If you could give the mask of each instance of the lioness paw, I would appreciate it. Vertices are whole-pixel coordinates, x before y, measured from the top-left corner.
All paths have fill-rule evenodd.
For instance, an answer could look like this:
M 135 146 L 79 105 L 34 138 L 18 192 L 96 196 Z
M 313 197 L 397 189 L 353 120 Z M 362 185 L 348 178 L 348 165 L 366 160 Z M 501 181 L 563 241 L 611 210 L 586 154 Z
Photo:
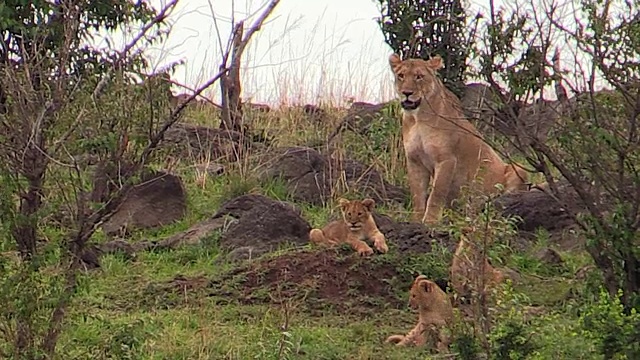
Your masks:
M 440 220 L 441 219 L 437 216 L 432 215 L 428 214 L 430 215 L 425 215 L 422 219 L 422 223 L 426 225 L 433 226 L 438 224 Z

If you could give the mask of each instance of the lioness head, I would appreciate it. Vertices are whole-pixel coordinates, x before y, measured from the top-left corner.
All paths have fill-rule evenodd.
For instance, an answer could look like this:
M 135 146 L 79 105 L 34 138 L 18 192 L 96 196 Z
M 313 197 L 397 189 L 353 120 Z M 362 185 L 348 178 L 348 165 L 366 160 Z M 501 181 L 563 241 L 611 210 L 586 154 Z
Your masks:
M 420 274 L 415 280 L 410 290 L 410 294 L 409 305 L 414 311 L 427 304 L 428 304 L 434 300 L 434 293 L 441 290 L 438 285 L 434 282 L 428 279 L 424 276 Z
M 389 58 L 389 62 L 395 76 L 395 84 L 396 90 L 401 100 L 401 105 L 404 110 L 415 110 L 421 105 L 422 101 L 434 92 L 438 81 L 436 72 L 443 67 L 443 62 L 441 57 L 437 55 L 429 60 L 415 59 L 409 59 L 402 61 L 398 54 L 392 54 Z
M 355 200 L 350 201 L 345 199 L 339 199 L 339 203 L 344 220 L 352 231 L 357 231 L 361 229 L 363 225 L 369 218 L 376 202 L 373 199 Z

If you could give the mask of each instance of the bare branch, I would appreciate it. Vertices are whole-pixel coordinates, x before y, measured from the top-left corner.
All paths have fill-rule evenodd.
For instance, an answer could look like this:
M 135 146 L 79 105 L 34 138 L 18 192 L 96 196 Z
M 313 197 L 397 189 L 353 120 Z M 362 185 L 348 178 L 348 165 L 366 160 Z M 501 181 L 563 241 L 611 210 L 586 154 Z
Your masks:
M 241 62 L 241 58 L 247 45 L 255 33 L 260 30 L 264 22 L 273 11 L 280 1 L 278 0 L 272 0 L 265 9 L 243 37 L 244 27 L 244 21 L 235 24 L 230 41 L 231 46 L 229 50 L 223 54 L 222 62 L 220 66 L 229 68 L 229 74 L 224 74 L 221 79 L 222 107 L 222 115 L 221 128 L 243 132 L 245 131 L 242 121 L 242 112 L 240 100 L 241 90 L 240 72 Z M 228 57 L 231 51 L 231 64 L 227 66 Z
M 143 38 L 150 29 L 154 26 L 164 21 L 170 14 L 173 11 L 179 0 L 171 0 L 163 6 L 157 15 L 148 23 L 144 26 L 141 30 L 125 47 L 120 53 L 120 59 L 125 59 L 129 55 L 129 51 L 137 44 L 139 40 Z

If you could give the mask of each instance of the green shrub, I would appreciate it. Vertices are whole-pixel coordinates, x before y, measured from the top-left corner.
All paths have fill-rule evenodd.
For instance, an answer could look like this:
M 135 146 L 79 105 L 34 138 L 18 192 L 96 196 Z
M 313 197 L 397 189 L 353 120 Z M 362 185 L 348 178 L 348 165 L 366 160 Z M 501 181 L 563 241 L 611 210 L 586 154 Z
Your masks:
M 583 335 L 588 338 L 596 342 L 599 352 L 606 359 L 640 359 L 640 314 L 635 307 L 626 312 L 620 298 L 623 292 L 619 290 L 619 295 L 613 299 L 602 287 L 598 301 L 592 305 L 588 306 L 580 318 L 580 322 L 583 329 Z

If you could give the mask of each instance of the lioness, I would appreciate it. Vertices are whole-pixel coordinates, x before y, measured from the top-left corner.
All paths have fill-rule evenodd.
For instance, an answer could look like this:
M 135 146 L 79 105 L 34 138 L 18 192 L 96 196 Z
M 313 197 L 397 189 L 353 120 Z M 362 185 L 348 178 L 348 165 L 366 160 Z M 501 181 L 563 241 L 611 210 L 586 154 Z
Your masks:
M 450 206 L 452 201 L 458 196 L 461 186 L 470 184 L 479 175 L 483 178 L 479 186 L 482 193 L 492 193 L 497 189 L 493 186 L 501 183 L 506 191 L 527 190 L 528 175 L 524 169 L 518 166 L 504 163 L 500 157 L 489 145 L 484 142 L 481 135 L 465 117 L 459 99 L 443 85 L 435 73 L 444 66 L 441 57 L 437 56 L 427 61 L 420 59 L 409 59 L 402 61 L 397 54 L 391 54 L 389 62 L 395 76 L 395 88 L 400 97 L 403 110 L 402 135 L 407 164 L 408 180 L 413 202 L 413 220 L 431 224 L 437 223 L 441 218 L 444 206 Z M 427 200 L 427 187 L 433 179 L 431 192 Z
M 355 200 L 351 201 L 344 199 L 339 199 L 339 203 L 343 219 L 330 222 L 321 229 L 312 229 L 309 234 L 311 242 L 320 245 L 337 245 L 343 243 L 347 243 L 361 255 L 367 256 L 373 254 L 373 250 L 364 240 L 369 239 L 373 241 L 376 249 L 382 253 L 386 253 L 388 250 L 384 235 L 380 232 L 375 222 L 371 213 L 375 205 L 374 199 Z
M 422 275 L 418 275 L 414 281 L 410 291 L 410 296 L 409 305 L 413 310 L 418 310 L 419 314 L 418 324 L 406 335 L 393 335 L 388 337 L 385 342 L 388 343 L 395 343 L 399 346 L 413 345 L 418 346 L 424 345 L 427 341 L 427 337 L 425 333 L 434 340 L 436 340 L 436 348 L 441 352 L 448 350 L 449 340 L 442 328 L 450 324 L 453 319 L 453 307 L 447 294 L 435 283 Z

